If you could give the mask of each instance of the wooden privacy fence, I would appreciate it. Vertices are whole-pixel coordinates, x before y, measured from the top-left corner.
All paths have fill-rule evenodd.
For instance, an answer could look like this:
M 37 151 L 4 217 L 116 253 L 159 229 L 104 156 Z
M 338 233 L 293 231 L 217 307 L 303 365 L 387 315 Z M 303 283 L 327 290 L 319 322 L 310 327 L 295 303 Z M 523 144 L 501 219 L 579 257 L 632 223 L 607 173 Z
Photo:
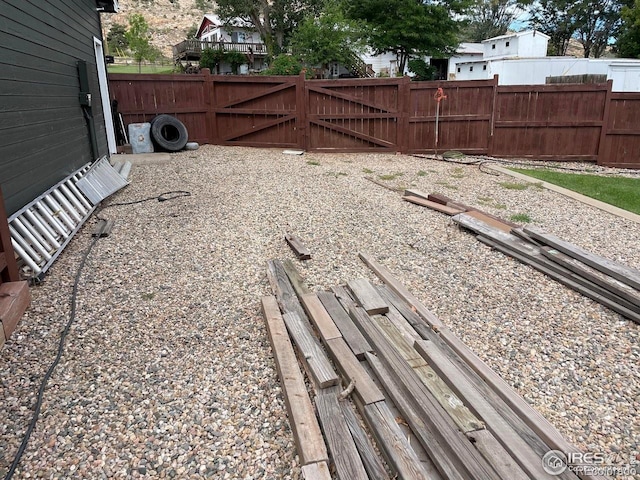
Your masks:
M 612 83 L 584 85 L 580 84 L 499 86 L 497 76 L 490 80 L 467 81 L 413 82 L 408 78 L 372 79 L 307 80 L 302 76 L 227 76 L 211 75 L 206 71 L 196 75 L 141 75 L 113 74 L 109 76 L 111 96 L 116 99 L 126 124 L 147 121 L 162 113 L 174 115 L 187 125 L 190 140 L 201 143 L 261 147 L 293 148 L 315 151 L 432 153 L 436 150 L 436 122 L 438 126 L 438 151 L 456 150 L 471 154 L 551 160 L 597 161 L 601 165 L 640 169 L 640 93 L 612 93 Z M 446 96 L 437 110 L 435 95 L 439 87 Z

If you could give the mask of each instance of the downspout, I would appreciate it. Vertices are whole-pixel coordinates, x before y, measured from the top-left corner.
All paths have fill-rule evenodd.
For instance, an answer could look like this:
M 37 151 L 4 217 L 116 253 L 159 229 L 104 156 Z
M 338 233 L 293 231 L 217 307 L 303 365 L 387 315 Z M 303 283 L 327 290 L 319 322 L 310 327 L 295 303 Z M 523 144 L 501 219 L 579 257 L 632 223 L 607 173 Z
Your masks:
M 92 162 L 98 158 L 98 149 L 96 128 L 92 110 L 92 95 L 90 90 L 88 74 L 86 61 L 82 60 L 78 60 L 77 63 L 79 82 L 80 85 L 79 100 L 89 131 L 92 156 Z

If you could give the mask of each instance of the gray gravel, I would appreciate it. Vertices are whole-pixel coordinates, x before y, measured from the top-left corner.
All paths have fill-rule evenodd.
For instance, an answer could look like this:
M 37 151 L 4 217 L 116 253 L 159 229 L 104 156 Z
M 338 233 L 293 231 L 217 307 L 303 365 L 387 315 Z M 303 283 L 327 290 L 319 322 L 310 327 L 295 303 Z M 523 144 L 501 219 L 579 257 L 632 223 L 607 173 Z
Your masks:
M 109 208 L 100 215 L 117 220 L 112 235 L 97 242 L 80 283 L 77 318 L 69 334 L 64 354 L 46 390 L 41 416 L 15 478 L 299 478 L 299 469 L 276 371 L 259 306 L 260 296 L 271 293 L 264 270 L 269 258 L 292 258 L 312 289 L 323 289 L 356 277 L 376 278 L 357 257 L 359 250 L 373 254 L 499 374 L 562 431 L 567 438 L 585 451 L 606 453 L 615 464 L 628 464 L 630 452 L 640 450 L 640 326 L 480 243 L 441 214 L 402 201 L 399 194 L 366 181 L 366 175 L 396 187 L 411 187 L 427 192 L 438 191 L 501 216 L 526 215 L 538 226 L 592 251 L 640 269 L 640 226 L 532 185 L 513 190 L 511 177 L 484 174 L 478 168 L 401 155 L 371 154 L 309 154 L 293 156 L 274 150 L 204 146 L 197 151 L 176 153 L 167 164 L 133 166 L 130 185 L 105 203 L 128 202 L 172 190 L 190 190 L 192 197 Z M 92 218 L 55 263 L 43 285 L 32 289 L 33 304 L 0 354 L 0 404 L 4 408 L 0 425 L 0 474 L 4 475 L 30 420 L 39 383 L 56 353 L 58 337 L 68 318 L 73 277 L 91 238 Z M 298 263 L 283 238 L 286 232 L 299 236 L 314 255 L 312 261 Z

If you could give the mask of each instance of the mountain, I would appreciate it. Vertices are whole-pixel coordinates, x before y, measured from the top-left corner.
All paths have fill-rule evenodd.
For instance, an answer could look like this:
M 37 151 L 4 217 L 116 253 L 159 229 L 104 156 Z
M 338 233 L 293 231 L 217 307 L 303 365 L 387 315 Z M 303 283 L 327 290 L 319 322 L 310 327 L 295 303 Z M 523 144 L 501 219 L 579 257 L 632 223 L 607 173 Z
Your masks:
M 164 56 L 171 58 L 172 54 L 172 46 L 186 39 L 186 35 L 188 30 L 199 25 L 205 13 L 212 13 L 214 2 L 207 0 L 119 0 L 119 14 L 101 14 L 103 31 L 103 35 L 105 39 L 114 22 L 128 27 L 128 17 L 133 14 L 141 14 L 149 25 L 152 36 L 152 44 L 161 50 Z

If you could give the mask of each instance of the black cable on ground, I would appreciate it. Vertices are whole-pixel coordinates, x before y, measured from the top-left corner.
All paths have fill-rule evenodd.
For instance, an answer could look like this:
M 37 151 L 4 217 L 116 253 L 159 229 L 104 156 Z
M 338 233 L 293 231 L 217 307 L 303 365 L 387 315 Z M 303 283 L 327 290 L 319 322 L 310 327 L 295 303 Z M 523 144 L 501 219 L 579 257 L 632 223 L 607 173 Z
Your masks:
M 56 357 L 44 376 L 39 389 L 33 416 L 10 468 L 4 479 L 8 480 L 12 478 L 26 448 L 31 435 L 37 422 L 42 404 L 45 389 L 49 380 L 60 360 L 64 350 L 65 339 L 75 319 L 76 314 L 77 296 L 79 280 L 87 260 L 88 256 L 100 237 L 95 237 L 83 255 L 74 280 L 71 301 L 71 309 L 69 319 L 60 337 L 57 353 Z
M 71 300 L 71 308 L 69 318 L 65 327 L 61 334 L 59 342 L 56 356 L 43 378 L 39 388 L 33 416 L 9 470 L 5 476 L 4 480 L 10 480 L 13 476 L 18 465 L 25 451 L 32 433 L 38 420 L 43 400 L 45 390 L 49 380 L 60 360 L 64 351 L 65 341 L 76 316 L 77 298 L 79 281 L 87 260 L 93 248 L 101 237 L 97 235 L 91 243 L 83 255 L 74 279 Z M 187 191 L 169 191 L 156 196 L 135 201 L 110 204 L 101 208 L 100 211 L 110 207 L 137 204 L 149 201 L 156 200 L 162 202 L 178 198 L 191 196 L 191 193 Z M 95 217 L 100 218 L 97 213 Z

